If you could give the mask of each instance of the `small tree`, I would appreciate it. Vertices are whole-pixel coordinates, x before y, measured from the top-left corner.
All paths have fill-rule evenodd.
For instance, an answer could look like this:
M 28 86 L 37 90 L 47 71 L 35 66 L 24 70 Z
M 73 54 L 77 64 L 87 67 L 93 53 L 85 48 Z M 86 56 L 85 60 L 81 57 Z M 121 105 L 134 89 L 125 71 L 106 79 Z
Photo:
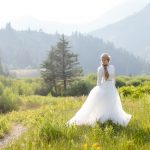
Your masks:
M 57 83 L 56 76 L 57 78 L 56 71 L 57 73 L 56 61 L 55 48 L 53 47 L 51 47 L 51 51 L 49 52 L 48 57 L 43 63 L 42 65 L 41 63 L 41 67 L 45 69 L 41 71 L 41 75 L 45 82 L 48 86 L 48 88 L 51 90 L 54 86 L 56 94 L 57 92 L 57 88 L 56 81 Z
M 69 43 L 65 38 L 63 34 L 56 46 L 56 51 L 57 67 L 59 68 L 57 73 L 58 81 L 62 82 L 64 87 L 64 90 L 66 90 L 67 86 L 67 81 L 68 83 L 73 81 L 76 77 L 82 75 L 82 71 L 83 71 L 81 67 L 79 65 L 78 59 L 78 55 L 73 53 L 70 49 L 71 47 L 70 48 Z
M 78 56 L 78 55 L 73 53 L 70 49 L 69 43 L 65 38 L 63 34 L 54 48 L 53 46 L 51 50 L 49 53 L 48 59 L 43 63 L 42 67 L 46 69 L 46 70 L 42 72 L 42 77 L 43 77 L 45 82 L 51 85 L 51 87 L 55 87 L 56 94 L 57 92 L 57 86 L 59 86 L 59 89 L 63 84 L 63 91 L 65 92 L 68 84 L 76 79 L 77 79 L 77 77 L 82 75 L 83 71 L 81 67 L 80 65 L 79 67 Z

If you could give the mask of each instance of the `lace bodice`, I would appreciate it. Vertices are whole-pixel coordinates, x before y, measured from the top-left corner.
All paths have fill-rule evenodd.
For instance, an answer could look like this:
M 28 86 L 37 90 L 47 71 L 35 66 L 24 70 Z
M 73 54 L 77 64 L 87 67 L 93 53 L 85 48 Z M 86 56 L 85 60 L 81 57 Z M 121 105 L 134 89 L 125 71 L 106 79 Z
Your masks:
M 106 79 L 105 81 L 104 74 L 104 70 L 103 66 L 99 66 L 97 69 L 97 85 L 101 85 L 102 83 L 107 81 L 108 79 L 108 81 L 112 80 L 115 84 L 115 69 L 114 65 L 110 65 L 110 63 L 107 68 L 108 69 L 109 77 L 107 80 Z

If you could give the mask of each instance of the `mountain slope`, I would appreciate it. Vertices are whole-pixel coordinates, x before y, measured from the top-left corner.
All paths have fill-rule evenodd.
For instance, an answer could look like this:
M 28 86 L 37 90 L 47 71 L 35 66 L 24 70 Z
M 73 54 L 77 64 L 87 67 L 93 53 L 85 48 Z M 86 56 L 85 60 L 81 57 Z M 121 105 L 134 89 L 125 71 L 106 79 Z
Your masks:
M 11 28 L 11 24 L 8 24 L 5 29 L 0 30 L 0 52 L 2 60 L 3 65 L 8 67 L 10 69 L 36 68 L 38 68 L 44 59 L 46 59 L 51 46 L 55 44 L 59 39 L 60 35 L 56 33 L 57 34 L 47 34 L 41 31 L 33 31 L 29 30 L 25 31 L 17 31 Z M 100 62 L 99 57 L 102 52 L 106 51 L 110 53 L 112 57 L 112 62 L 116 67 L 116 74 L 138 74 L 148 72 L 150 71 L 150 68 L 147 68 L 148 64 L 132 55 L 124 50 L 120 48 L 116 48 L 112 43 L 105 42 L 101 39 L 97 38 L 93 38 L 92 36 L 88 35 L 84 35 L 77 33 L 75 33 L 70 36 L 65 37 L 70 41 L 70 45 L 73 52 L 78 54 L 80 63 L 84 70 L 84 73 L 95 72 Z
M 110 24 L 115 23 L 131 15 L 132 15 L 141 10 L 150 2 L 150 0 L 142 0 L 144 1 L 138 0 L 127 0 L 125 1 L 119 5 L 110 10 L 95 20 L 91 22 L 88 24 L 86 24 L 84 28 L 87 30 L 85 31 L 96 30 L 94 29 L 105 27 L 105 26 Z
M 150 30 L 149 31 L 150 25 L 150 5 L 149 3 L 146 7 L 139 12 L 129 17 L 114 24 L 109 25 L 101 29 L 96 30 L 91 32 L 90 34 L 97 37 L 104 38 L 104 40 L 108 40 L 114 42 L 114 44 L 118 47 L 122 47 L 126 49 L 136 55 L 148 60 L 150 59 L 150 55 L 149 56 L 147 54 L 149 53 L 150 54 Z

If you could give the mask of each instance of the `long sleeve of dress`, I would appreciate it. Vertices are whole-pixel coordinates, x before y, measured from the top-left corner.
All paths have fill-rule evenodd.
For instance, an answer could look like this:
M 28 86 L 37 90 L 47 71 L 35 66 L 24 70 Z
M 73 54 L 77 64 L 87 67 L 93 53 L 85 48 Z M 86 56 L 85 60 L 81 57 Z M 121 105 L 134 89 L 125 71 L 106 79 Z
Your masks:
M 98 67 L 97 70 L 97 86 L 101 85 L 102 75 L 102 67 Z
M 111 72 L 112 76 L 112 79 L 115 85 L 116 80 L 115 77 L 116 74 L 114 65 L 112 65 L 112 74 Z

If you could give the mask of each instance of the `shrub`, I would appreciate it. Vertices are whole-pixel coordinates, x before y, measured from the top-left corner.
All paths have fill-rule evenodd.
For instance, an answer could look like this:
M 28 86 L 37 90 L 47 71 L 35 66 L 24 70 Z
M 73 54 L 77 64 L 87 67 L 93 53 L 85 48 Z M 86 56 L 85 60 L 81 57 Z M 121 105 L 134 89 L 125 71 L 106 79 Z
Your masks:
M 17 110 L 19 105 L 21 102 L 18 96 L 19 95 L 14 94 L 10 88 L 5 88 L 3 92 L 0 97 L 0 113 L 5 113 L 9 111 L 16 110 Z
M 137 79 L 134 79 L 129 81 L 125 84 L 130 85 L 137 86 L 142 84 L 142 81 Z
M 91 84 L 82 80 L 78 81 L 76 81 L 72 83 L 72 84 L 67 90 L 65 93 L 65 95 L 72 96 L 76 96 L 87 95 L 89 92 L 92 86 L 90 85 Z
M 121 96 L 127 97 L 130 96 L 134 98 L 140 98 L 145 96 L 149 94 L 150 94 L 150 84 L 146 82 L 142 84 L 141 84 L 138 86 L 132 86 L 134 85 L 130 86 L 126 86 L 119 88 L 119 92 Z
M 118 78 L 117 80 L 116 78 L 116 83 L 115 84 L 117 88 L 120 87 L 127 85 L 126 84 L 125 80 L 120 78 Z

